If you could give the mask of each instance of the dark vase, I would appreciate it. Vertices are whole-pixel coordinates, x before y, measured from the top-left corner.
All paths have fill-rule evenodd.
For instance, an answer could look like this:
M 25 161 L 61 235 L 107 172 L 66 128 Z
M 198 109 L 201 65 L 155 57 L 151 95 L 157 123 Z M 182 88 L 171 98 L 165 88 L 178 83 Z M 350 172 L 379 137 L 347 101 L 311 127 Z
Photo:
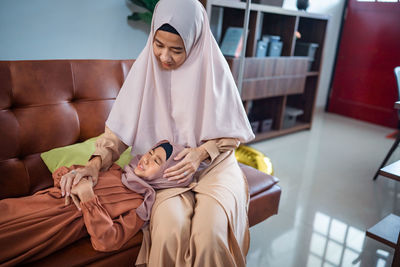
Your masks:
M 296 5 L 299 10 L 304 10 L 304 11 L 308 8 L 309 4 L 309 0 L 297 0 L 297 5 Z

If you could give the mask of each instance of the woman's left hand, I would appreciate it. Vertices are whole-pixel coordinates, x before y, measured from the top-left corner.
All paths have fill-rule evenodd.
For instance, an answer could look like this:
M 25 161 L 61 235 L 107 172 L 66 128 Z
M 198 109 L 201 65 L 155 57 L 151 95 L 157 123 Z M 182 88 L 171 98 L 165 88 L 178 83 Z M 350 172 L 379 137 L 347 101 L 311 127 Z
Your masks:
M 93 189 L 93 181 L 92 177 L 87 178 L 89 179 L 85 178 L 81 179 L 78 184 L 74 185 L 72 188 L 71 193 L 71 197 L 78 210 L 81 210 L 80 203 L 82 202 L 84 203 L 89 201 L 96 197 L 95 196 Z
M 165 170 L 164 174 L 164 178 L 168 178 L 168 180 L 173 181 L 178 180 L 178 183 L 182 183 L 188 180 L 194 173 L 198 168 L 201 162 L 209 156 L 207 152 L 202 146 L 195 148 L 186 148 L 179 153 L 173 160 L 181 160 L 183 157 L 183 160 L 174 166 Z

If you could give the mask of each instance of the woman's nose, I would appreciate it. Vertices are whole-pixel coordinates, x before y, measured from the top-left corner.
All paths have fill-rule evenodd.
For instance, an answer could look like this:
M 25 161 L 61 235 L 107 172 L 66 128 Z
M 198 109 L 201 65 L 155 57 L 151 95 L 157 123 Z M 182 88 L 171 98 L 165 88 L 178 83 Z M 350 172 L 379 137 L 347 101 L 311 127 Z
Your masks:
M 167 50 L 163 50 L 161 53 L 160 58 L 160 60 L 164 63 L 170 62 L 170 54 Z

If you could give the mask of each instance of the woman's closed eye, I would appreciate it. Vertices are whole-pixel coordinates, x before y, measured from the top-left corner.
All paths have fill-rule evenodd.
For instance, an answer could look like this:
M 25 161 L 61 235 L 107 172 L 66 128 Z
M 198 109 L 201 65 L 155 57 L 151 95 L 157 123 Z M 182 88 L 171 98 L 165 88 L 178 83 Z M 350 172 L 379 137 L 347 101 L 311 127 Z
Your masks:
M 172 50 L 173 53 L 178 55 L 183 53 L 183 51 L 181 50 Z
M 154 156 L 156 157 L 151 157 L 153 158 L 152 159 L 156 164 L 161 165 L 161 162 L 158 156 Z M 151 156 L 153 156 L 154 153 L 154 151 L 152 150 L 150 150 L 149 153 Z

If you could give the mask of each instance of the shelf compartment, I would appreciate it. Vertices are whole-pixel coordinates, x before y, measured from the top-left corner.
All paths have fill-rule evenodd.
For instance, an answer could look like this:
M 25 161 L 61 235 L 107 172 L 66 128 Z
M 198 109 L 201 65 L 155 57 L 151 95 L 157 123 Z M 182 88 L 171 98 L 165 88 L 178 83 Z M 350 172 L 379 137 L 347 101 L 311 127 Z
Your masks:
M 304 114 L 299 117 L 300 120 L 311 123 L 314 110 L 315 102 L 316 98 L 316 94 L 318 83 L 318 76 L 307 76 L 305 85 L 305 89 L 303 94 L 296 95 L 292 95 L 287 97 L 287 105 L 297 108 L 304 110 Z
M 250 104 L 250 111 L 248 115 L 250 122 L 257 121 L 261 121 L 267 119 L 272 119 L 273 123 L 271 129 L 276 130 L 280 128 L 281 119 L 283 110 L 281 109 L 284 105 L 284 97 L 271 97 L 269 98 L 265 98 L 251 101 L 247 101 L 252 104 Z
M 261 36 L 259 36 L 260 39 L 264 35 L 275 35 L 280 36 L 283 43 L 282 52 L 282 56 L 291 56 L 292 47 L 297 18 L 296 16 L 280 15 L 281 14 L 266 13 L 262 12 L 263 16 L 262 23 Z
M 301 34 L 301 39 L 296 40 L 300 42 L 314 43 L 319 44 L 314 57 L 314 61 L 312 62 L 311 71 L 316 71 L 320 69 L 321 62 L 326 30 L 327 25 L 328 21 L 326 20 L 300 17 L 297 31 L 298 30 Z
M 304 130 L 307 130 L 311 128 L 311 124 L 310 123 L 300 122 L 296 122 L 296 125 L 293 127 L 285 129 L 278 130 L 274 130 L 264 133 L 257 133 L 254 140 L 252 140 L 249 144 L 253 143 L 267 139 L 276 137 L 292 133 Z
M 229 27 L 238 27 L 243 28 L 243 24 L 244 20 L 245 12 L 243 9 L 231 8 L 224 8 L 223 13 L 222 25 L 217 27 L 222 27 L 221 34 L 222 32 L 221 38 L 221 42 L 226 32 Z M 255 43 L 254 45 L 255 40 L 256 28 L 258 12 L 256 11 L 251 11 L 250 14 L 249 19 L 248 38 L 247 36 L 246 56 L 253 56 L 255 53 L 254 48 L 255 50 Z

